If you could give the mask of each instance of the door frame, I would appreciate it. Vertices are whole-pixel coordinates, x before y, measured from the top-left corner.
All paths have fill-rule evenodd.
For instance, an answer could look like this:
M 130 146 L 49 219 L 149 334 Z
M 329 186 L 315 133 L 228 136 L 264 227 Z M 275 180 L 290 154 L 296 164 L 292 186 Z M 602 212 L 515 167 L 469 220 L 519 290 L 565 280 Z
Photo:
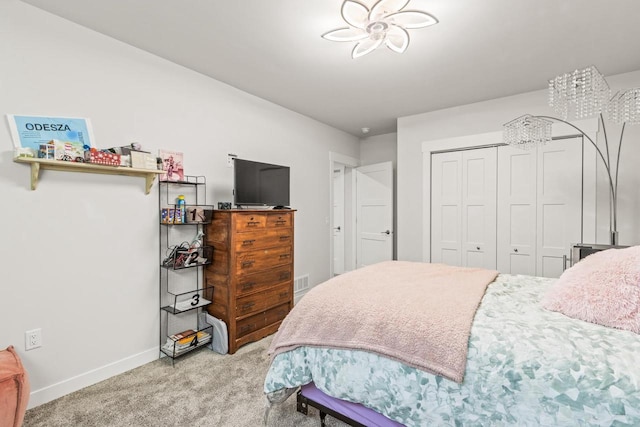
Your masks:
M 486 147 L 503 145 L 503 131 L 447 138 L 422 142 L 422 149 L 423 157 L 422 166 L 422 246 L 423 262 L 431 262 L 431 154 L 434 153 L 455 150 L 474 149 Z M 595 241 L 596 225 L 596 164 L 597 160 L 595 150 L 591 144 L 584 144 L 584 163 L 585 189 L 583 202 L 584 222 L 583 234 L 586 242 Z M 593 119 L 571 122 L 577 126 L 595 139 L 598 129 L 598 121 Z M 553 138 L 559 138 L 576 135 L 575 129 L 559 123 L 553 125 Z
M 338 166 L 345 166 L 345 184 L 347 180 L 346 170 L 353 170 L 360 165 L 359 160 L 342 154 L 329 151 L 329 167 L 328 171 L 329 199 L 328 231 L 329 245 L 329 272 L 328 277 L 333 277 L 334 266 L 333 260 L 334 256 L 333 239 L 333 229 L 334 225 L 333 210 L 334 195 L 333 186 L 333 171 Z M 345 255 L 344 272 L 355 270 L 356 246 L 356 232 L 355 234 L 356 225 L 355 173 L 351 173 L 351 178 L 350 182 L 352 190 L 350 200 L 345 194 L 345 208 L 350 207 L 351 215 L 349 216 L 345 214 L 345 225 L 348 224 L 351 231 L 347 237 L 345 234 L 345 243 L 348 238 L 351 245 L 345 245 Z M 350 250 L 346 249 L 350 246 Z

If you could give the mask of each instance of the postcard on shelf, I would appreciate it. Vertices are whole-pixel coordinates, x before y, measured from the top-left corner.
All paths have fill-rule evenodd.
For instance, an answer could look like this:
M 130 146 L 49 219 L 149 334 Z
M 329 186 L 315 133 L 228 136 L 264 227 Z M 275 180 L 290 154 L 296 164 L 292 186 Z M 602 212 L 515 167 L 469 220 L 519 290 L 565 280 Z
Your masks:
M 90 119 L 83 118 L 31 116 L 7 114 L 7 118 L 15 149 L 28 149 L 37 154 L 43 145 L 56 143 L 56 152 L 60 147 L 65 148 L 71 147 L 71 151 L 81 157 L 85 147 L 93 148 L 93 134 Z
M 183 153 L 181 152 L 164 150 L 160 149 L 159 152 L 159 157 L 162 159 L 163 169 L 166 172 L 160 176 L 160 181 L 180 181 L 184 180 L 183 159 Z

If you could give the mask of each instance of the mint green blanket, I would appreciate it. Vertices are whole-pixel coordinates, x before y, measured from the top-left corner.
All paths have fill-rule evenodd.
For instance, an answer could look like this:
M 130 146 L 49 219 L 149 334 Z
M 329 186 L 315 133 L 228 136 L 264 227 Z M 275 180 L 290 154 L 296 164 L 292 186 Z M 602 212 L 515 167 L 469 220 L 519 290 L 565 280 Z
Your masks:
M 314 381 L 317 387 L 331 396 L 361 403 L 407 426 L 443 425 L 500 426 L 504 425 L 533 426 L 640 426 L 640 335 L 571 319 L 561 314 L 541 309 L 539 299 L 554 280 L 524 276 L 500 275 L 488 288 L 475 317 L 471 332 L 465 378 L 460 384 L 369 352 L 309 347 L 301 347 L 275 356 L 265 380 L 264 389 L 268 396 Z

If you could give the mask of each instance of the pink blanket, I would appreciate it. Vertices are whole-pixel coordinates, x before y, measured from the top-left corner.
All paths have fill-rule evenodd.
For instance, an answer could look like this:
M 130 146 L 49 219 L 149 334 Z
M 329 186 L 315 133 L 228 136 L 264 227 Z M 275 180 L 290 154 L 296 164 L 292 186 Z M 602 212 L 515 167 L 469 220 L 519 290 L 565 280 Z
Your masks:
M 362 350 L 377 353 L 417 368 L 461 383 L 464 376 L 470 331 L 474 316 L 488 284 L 494 280 L 498 273 L 492 270 L 403 261 L 388 261 L 362 268 L 333 278 L 315 287 L 305 295 L 284 320 L 273 340 L 269 352 L 273 356 L 300 346 L 312 346 Z

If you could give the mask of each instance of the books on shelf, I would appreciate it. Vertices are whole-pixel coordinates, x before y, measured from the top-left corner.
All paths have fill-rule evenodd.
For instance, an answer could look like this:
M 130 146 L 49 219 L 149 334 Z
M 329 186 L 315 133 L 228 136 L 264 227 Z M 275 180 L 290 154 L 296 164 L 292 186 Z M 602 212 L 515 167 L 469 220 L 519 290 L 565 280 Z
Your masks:
M 167 353 L 176 356 L 187 351 L 191 348 L 203 345 L 211 341 L 211 334 L 205 331 L 200 331 L 196 332 L 190 329 L 173 335 L 169 336 L 163 348 Z

